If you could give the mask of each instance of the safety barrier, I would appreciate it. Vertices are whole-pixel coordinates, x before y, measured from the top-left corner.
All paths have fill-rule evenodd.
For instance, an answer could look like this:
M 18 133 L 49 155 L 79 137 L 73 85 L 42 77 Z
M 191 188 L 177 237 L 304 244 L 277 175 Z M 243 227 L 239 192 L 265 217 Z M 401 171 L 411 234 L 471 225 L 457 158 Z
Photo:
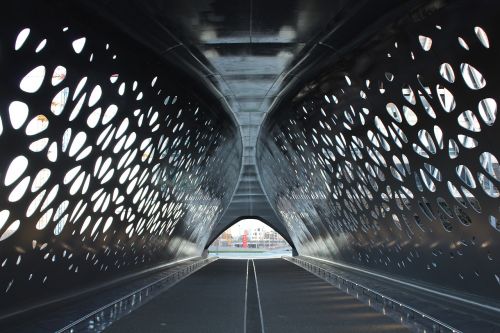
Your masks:
M 57 333 L 96 332 L 101 332 L 113 323 L 146 303 L 159 294 L 208 264 L 218 259 L 217 257 L 211 257 L 196 261 L 196 262 L 178 267 L 166 276 L 135 291 L 108 304 L 94 311 L 55 332 Z
M 399 320 L 402 324 L 410 327 L 413 331 L 426 333 L 428 332 L 445 333 L 449 332 L 456 333 L 461 333 L 461 331 L 410 306 L 404 304 L 394 299 L 372 289 L 341 276 L 332 271 L 300 258 L 283 256 L 282 258 L 308 271 L 362 301 L 366 303 L 371 307 L 382 312 L 385 315 Z

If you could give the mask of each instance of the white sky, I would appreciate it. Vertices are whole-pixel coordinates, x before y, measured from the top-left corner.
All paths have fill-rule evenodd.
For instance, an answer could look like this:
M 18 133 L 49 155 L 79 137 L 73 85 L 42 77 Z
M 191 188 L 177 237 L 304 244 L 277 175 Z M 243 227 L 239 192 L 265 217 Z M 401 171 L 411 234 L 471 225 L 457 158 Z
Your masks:
M 252 231 L 250 230 L 260 227 L 265 229 L 263 230 L 274 230 L 259 220 L 255 219 L 245 219 L 240 221 L 228 229 L 233 237 L 237 237 L 243 234 L 245 230 Z

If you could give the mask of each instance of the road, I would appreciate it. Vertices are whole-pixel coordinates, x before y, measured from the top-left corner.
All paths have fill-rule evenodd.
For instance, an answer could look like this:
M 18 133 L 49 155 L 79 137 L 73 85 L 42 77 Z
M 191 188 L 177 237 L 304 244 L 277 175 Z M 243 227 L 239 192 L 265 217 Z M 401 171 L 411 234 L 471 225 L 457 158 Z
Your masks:
M 299 267 L 282 259 L 234 260 L 221 259 L 203 268 L 132 313 L 110 326 L 105 332 L 208 332 L 280 333 L 313 332 L 317 333 L 344 332 L 409 332 L 409 330 L 354 298 Z

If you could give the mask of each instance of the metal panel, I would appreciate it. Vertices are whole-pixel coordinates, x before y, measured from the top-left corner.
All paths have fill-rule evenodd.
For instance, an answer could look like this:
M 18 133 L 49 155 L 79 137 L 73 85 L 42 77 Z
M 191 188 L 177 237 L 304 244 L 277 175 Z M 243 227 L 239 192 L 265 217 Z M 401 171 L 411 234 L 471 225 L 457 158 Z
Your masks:
M 0 163 L 0 276 L 1 314 L 33 305 L 136 270 L 170 260 L 200 254 L 214 225 L 228 204 L 238 180 L 242 150 L 237 126 L 221 104 L 182 71 L 166 64 L 143 47 L 96 18 L 90 26 L 85 19 L 86 12 L 82 8 L 57 2 L 54 7 L 32 3 L 28 13 L 22 3 L 3 6 L 1 24 L 0 55 L 0 75 L 2 82 L 0 93 L 0 144 L 2 156 Z
M 498 5 L 487 1 L 454 1 L 450 2 L 433 2 L 386 21 L 385 28 L 370 32 L 370 37 L 342 49 L 331 49 L 331 62 L 325 57 L 319 72 L 309 68 L 306 75 L 315 79 L 300 84 L 290 98 L 277 103 L 262 128 L 257 148 L 257 161 L 264 189 L 287 229 L 299 253 L 348 263 L 406 278 L 495 299 L 500 296 L 499 246 L 500 238 L 499 191 L 499 130 L 496 118 L 500 87 Z M 330 43 L 336 38 L 332 34 L 324 41 Z

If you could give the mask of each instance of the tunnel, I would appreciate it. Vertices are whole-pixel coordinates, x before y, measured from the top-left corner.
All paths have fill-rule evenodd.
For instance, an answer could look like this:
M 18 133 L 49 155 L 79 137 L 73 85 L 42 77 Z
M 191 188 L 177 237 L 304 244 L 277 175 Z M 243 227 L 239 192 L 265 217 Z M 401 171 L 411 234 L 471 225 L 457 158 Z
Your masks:
M 321 0 L 108 0 L 104 1 L 21 0 L 2 2 L 0 17 L 0 332 L 438 332 L 500 332 L 500 167 L 500 129 L 496 120 L 500 86 L 500 4 L 486 0 L 331 1 Z M 243 218 L 258 218 L 283 237 L 293 250 L 282 258 L 228 260 L 209 255 L 209 247 L 218 236 Z

